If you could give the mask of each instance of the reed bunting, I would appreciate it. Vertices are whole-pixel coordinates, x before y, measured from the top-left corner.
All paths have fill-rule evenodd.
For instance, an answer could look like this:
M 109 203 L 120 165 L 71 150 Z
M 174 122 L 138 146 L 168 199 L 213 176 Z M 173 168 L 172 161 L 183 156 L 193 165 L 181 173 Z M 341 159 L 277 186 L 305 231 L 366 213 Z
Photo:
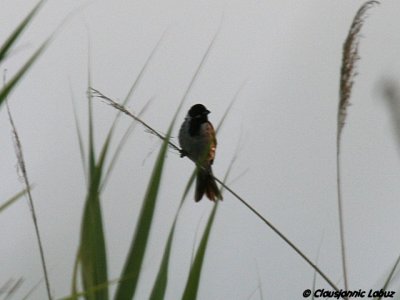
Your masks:
M 210 112 L 203 104 L 195 104 L 190 109 L 179 131 L 179 142 L 182 149 L 181 153 L 181 157 L 188 156 L 191 160 L 197 164 L 197 175 L 196 182 L 195 201 L 197 202 L 201 200 L 204 194 L 211 200 L 214 201 L 219 199 L 222 200 L 222 196 L 213 177 L 211 165 L 212 165 L 215 157 L 217 143 L 215 131 L 212 124 L 208 120 L 208 115 Z

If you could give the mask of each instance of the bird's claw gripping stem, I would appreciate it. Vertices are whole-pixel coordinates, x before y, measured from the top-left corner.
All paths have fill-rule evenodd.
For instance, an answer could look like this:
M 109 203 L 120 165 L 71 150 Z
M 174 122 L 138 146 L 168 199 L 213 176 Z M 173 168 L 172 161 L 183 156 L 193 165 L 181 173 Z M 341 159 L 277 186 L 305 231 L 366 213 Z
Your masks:
M 182 158 L 188 155 L 188 154 L 185 150 L 181 149 L 180 152 L 180 157 Z

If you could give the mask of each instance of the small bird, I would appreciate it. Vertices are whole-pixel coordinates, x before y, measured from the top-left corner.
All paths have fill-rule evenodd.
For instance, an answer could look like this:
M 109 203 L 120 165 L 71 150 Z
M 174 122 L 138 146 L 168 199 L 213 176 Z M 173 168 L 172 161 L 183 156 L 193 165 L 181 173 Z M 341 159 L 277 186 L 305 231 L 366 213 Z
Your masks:
M 215 157 L 217 143 L 215 131 L 212 124 L 208 121 L 208 115 L 210 112 L 203 104 L 195 104 L 189 110 L 179 132 L 179 142 L 182 149 L 181 153 L 181 157 L 188 156 L 198 166 L 196 183 L 195 200 L 197 202 L 201 200 L 204 194 L 211 200 L 214 201 L 219 199 L 222 200 L 222 196 L 213 177 L 211 165 L 212 165 Z

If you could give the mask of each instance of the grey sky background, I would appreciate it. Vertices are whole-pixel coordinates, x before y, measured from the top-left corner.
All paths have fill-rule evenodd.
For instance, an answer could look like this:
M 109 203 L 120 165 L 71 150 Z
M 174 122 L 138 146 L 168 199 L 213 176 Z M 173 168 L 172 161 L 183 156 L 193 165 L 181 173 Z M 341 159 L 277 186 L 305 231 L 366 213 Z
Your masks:
M 89 38 L 93 87 L 116 99 L 123 99 L 151 51 L 166 29 L 163 41 L 128 107 L 138 112 L 151 97 L 155 98 L 143 118 L 160 131 L 165 131 L 203 54 L 222 20 L 221 28 L 214 47 L 179 116 L 178 127 L 190 105 L 201 102 L 211 110 L 210 120 L 216 125 L 238 89 L 243 85 L 239 97 L 218 136 L 218 147 L 214 170 L 217 177 L 222 178 L 237 150 L 238 157 L 231 175 L 231 186 L 311 258 L 315 261 L 321 244 L 318 265 L 339 286 L 343 286 L 341 267 L 337 208 L 335 158 L 336 119 L 342 46 L 354 15 L 363 1 L 214 1 L 81 1 L 49 0 L 20 41 L 12 56 L 0 68 L 8 70 L 9 77 L 71 11 L 75 11 L 50 46 L 9 99 L 12 111 L 22 143 L 30 179 L 36 186 L 33 193 L 54 296 L 60 297 L 69 295 L 73 264 L 77 249 L 85 192 L 85 186 L 71 104 L 71 86 L 82 128 L 87 132 L 87 102 L 86 97 Z M 399 226 L 400 170 L 399 149 L 389 114 L 380 92 L 380 84 L 384 78 L 400 79 L 400 42 L 399 1 L 387 1 L 371 10 L 362 32 L 359 66 L 343 137 L 342 158 L 344 211 L 350 289 L 378 288 L 400 253 Z M 260 282 L 266 299 L 301 299 L 303 290 L 312 286 L 313 270 L 275 234 L 229 194 L 225 194 L 212 232 L 202 276 L 199 299 L 260 299 L 259 293 L 252 294 Z M 102 198 L 110 278 L 118 278 L 127 253 L 146 186 L 161 142 L 138 126 L 126 145 Z M 21 297 L 43 276 L 28 204 L 23 198 L 0 215 L 0 284 L 11 278 L 24 277 L 25 281 L 16 298 Z M 136 299 L 146 299 L 152 286 L 171 223 L 193 165 L 170 150 L 144 267 Z M 212 204 L 206 200 L 194 204 L 193 190 L 180 215 L 173 250 L 167 299 L 179 299 L 184 287 L 193 249 L 203 228 Z M 0 202 L 23 188 L 17 174 L 16 162 L 6 110 L 0 110 Z M 0 0 L 0 41 L 4 40 L 37 1 Z M 115 114 L 113 109 L 97 100 L 94 104 L 96 140 L 99 148 Z M 123 116 L 112 147 L 131 122 Z M 45 299 L 45 288 L 43 283 L 30 299 Z M 317 288 L 328 288 L 324 281 L 318 277 Z

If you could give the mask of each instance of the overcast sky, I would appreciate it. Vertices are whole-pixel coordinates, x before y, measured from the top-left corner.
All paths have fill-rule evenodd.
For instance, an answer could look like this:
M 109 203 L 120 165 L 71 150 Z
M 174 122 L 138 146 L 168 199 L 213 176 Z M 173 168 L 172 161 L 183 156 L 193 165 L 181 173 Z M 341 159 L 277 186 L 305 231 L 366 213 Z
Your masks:
M 74 259 L 76 254 L 85 193 L 85 187 L 71 103 L 71 89 L 75 100 L 83 133 L 87 133 L 87 73 L 89 52 L 94 87 L 115 99 L 123 99 L 150 53 L 165 31 L 163 39 L 128 107 L 138 112 L 150 98 L 154 98 L 143 118 L 161 132 L 165 131 L 206 49 L 221 24 L 215 44 L 179 116 L 179 124 L 192 104 L 201 102 L 211 111 L 210 120 L 217 125 L 234 95 L 243 87 L 218 136 L 218 146 L 214 169 L 216 176 L 222 179 L 233 156 L 238 156 L 231 174 L 231 188 L 242 196 L 315 262 L 320 247 L 318 265 L 339 287 L 343 286 L 338 225 L 335 158 L 336 119 L 342 46 L 355 13 L 363 1 L 277 0 L 184 1 L 180 0 L 94 1 L 49 0 L 20 40 L 12 55 L 1 67 L 11 76 L 68 14 L 73 13 L 46 51 L 10 97 L 11 108 L 21 139 L 30 179 L 36 185 L 33 193 L 54 297 L 69 295 Z M 348 276 L 351 289 L 378 288 L 400 253 L 400 241 L 398 237 L 400 202 L 400 171 L 399 148 L 388 109 L 380 91 L 380 84 L 385 77 L 400 82 L 400 24 L 398 16 L 400 1 L 387 1 L 371 10 L 362 31 L 359 65 L 343 139 L 342 153 L 344 217 L 348 259 Z M 313 270 L 274 233 L 229 194 L 225 195 L 217 215 L 207 252 L 200 285 L 199 299 L 260 299 L 260 293 L 252 294 L 261 282 L 265 299 L 301 299 L 303 290 L 312 287 Z M 132 238 L 138 212 L 160 144 L 159 140 L 138 126 L 126 145 L 102 198 L 110 279 L 119 277 Z M 14 299 L 21 297 L 43 276 L 28 204 L 24 198 L 0 214 L 0 285 L 9 279 L 22 277 L 26 280 Z M 136 299 L 146 299 L 152 286 L 171 223 L 193 165 L 170 150 L 143 271 Z M 192 192 L 181 213 L 174 242 L 167 299 L 178 299 L 183 291 L 192 252 L 212 205 L 207 199 L 195 204 Z M 6 110 L 0 110 L 0 202 L 23 188 L 16 169 L 16 162 Z M 28 0 L 0 0 L 0 44 L 37 2 Z M 113 109 L 99 101 L 94 103 L 96 145 L 101 145 L 115 113 Z M 115 137 L 119 138 L 131 121 L 124 115 Z M 43 283 L 30 299 L 44 299 L 46 294 Z M 329 288 L 322 279 L 317 278 L 317 288 Z M 177 125 L 173 133 L 176 142 Z

